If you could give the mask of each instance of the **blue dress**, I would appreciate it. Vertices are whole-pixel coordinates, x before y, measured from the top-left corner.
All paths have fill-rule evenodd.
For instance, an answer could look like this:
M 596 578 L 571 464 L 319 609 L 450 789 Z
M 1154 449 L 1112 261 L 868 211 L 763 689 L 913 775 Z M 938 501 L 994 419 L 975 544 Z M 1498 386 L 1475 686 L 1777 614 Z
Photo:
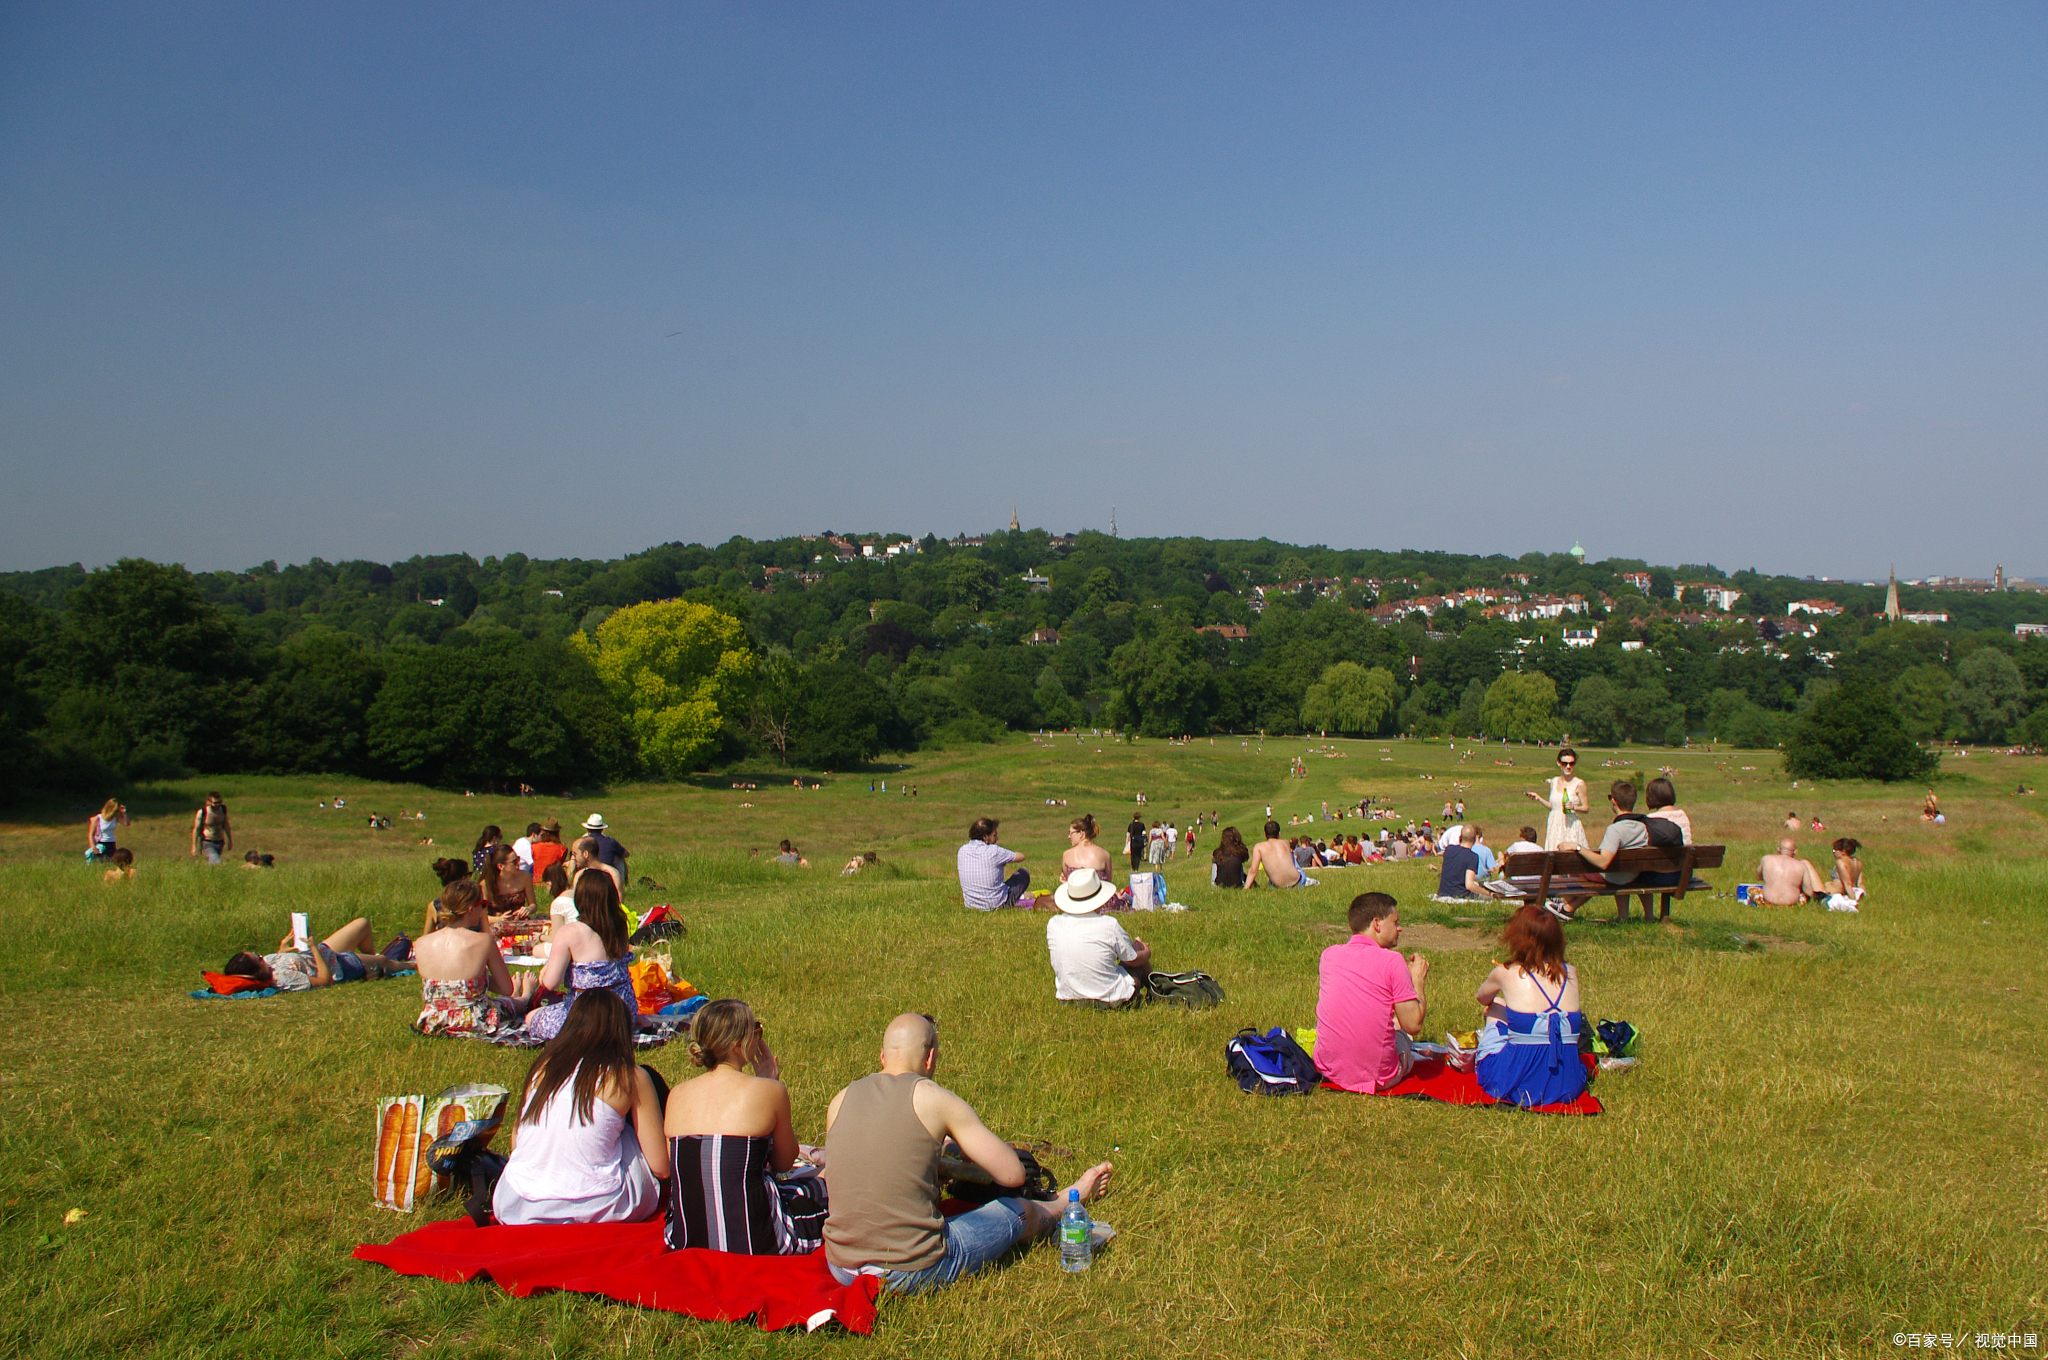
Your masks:
M 1481 1089 L 1497 1100 L 1525 1107 L 1569 1103 L 1581 1095 L 1587 1086 L 1586 1073 L 1579 1056 L 1578 1037 L 1584 1025 L 1582 1012 L 1560 1010 L 1564 986 L 1553 999 L 1537 976 L 1527 975 L 1549 1004 L 1542 1013 L 1527 1013 L 1504 1007 L 1507 1018 L 1490 1021 L 1481 1032 L 1475 1070 Z
M 569 980 L 569 994 L 559 1001 L 532 1011 L 527 1018 L 526 1029 L 529 1034 L 543 1040 L 552 1040 L 559 1032 L 578 992 L 608 988 L 622 997 L 631 1015 L 638 1016 L 638 1005 L 629 969 L 631 953 L 621 959 L 572 964 Z

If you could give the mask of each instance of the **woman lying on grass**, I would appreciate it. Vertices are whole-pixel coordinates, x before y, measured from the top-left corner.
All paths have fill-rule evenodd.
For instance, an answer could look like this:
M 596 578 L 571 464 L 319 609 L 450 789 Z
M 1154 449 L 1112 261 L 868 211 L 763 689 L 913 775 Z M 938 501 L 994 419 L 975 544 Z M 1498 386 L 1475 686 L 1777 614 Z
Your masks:
M 551 1039 L 561 1030 L 576 995 L 590 990 L 609 990 L 621 998 L 631 1015 L 637 1015 L 637 1003 L 629 970 L 632 955 L 628 927 L 614 879 L 607 873 L 586 870 L 577 879 L 572 893 L 578 919 L 561 921 L 552 929 L 550 955 L 539 980 L 542 990 L 560 991 L 566 982 L 570 996 L 532 1011 L 526 1022 L 527 1033 L 544 1040 Z
M 479 886 L 466 879 L 449 884 L 430 912 L 430 931 L 414 947 L 414 958 L 422 980 L 423 1006 L 412 1027 L 422 1035 L 486 1036 L 521 1029 L 536 990 L 536 977 L 523 973 L 515 980 L 491 937 Z
M 1579 1056 L 1578 1037 L 1584 1026 L 1577 970 L 1566 962 L 1562 922 L 1533 902 L 1520 908 L 1503 927 L 1501 939 L 1511 961 L 1496 966 L 1478 989 L 1476 1000 L 1487 1012 L 1479 1037 L 1476 1073 L 1481 1088 L 1497 1100 L 1527 1107 L 1571 1102 L 1585 1091 L 1586 1073 Z
M 716 1000 L 699 1009 L 692 1024 L 689 1054 L 706 1071 L 675 1087 L 666 1103 L 665 1126 L 672 1174 L 664 1186 L 665 1240 L 671 1250 L 695 1247 L 753 1255 L 803 1255 L 819 1248 L 828 1207 L 825 1183 L 816 1176 L 778 1182 L 774 1173 L 791 1170 L 798 1152 L 788 1092 L 779 1079 L 779 1065 L 766 1043 L 762 1027 L 744 1002 Z
M 248 977 L 283 991 L 299 991 L 394 974 L 405 966 L 379 955 L 368 919 L 357 918 L 307 950 L 293 950 L 293 935 L 287 934 L 279 943 L 277 953 L 263 955 L 245 951 L 232 956 L 222 970 L 227 975 Z
M 662 1132 L 662 1107 L 665 1094 L 653 1073 L 634 1060 L 634 1009 L 606 989 L 578 993 L 557 1035 L 535 1060 L 522 1087 L 511 1153 L 493 1194 L 492 1211 L 501 1225 L 631 1222 L 647 1219 L 660 1208 L 660 1184 L 669 1174 L 669 1156 Z

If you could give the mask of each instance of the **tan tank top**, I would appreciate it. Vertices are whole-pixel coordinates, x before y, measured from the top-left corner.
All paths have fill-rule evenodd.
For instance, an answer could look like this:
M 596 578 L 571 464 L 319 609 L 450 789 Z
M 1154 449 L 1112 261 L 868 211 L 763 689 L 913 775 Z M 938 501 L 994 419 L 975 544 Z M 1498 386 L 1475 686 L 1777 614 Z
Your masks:
M 907 1271 L 922 1270 L 938 1262 L 944 1254 L 944 1226 L 938 1210 L 940 1146 L 916 1115 L 911 1101 L 921 1075 L 877 1073 L 848 1085 L 826 1139 L 830 1207 L 824 1233 L 827 1261 L 849 1271 L 872 1265 Z

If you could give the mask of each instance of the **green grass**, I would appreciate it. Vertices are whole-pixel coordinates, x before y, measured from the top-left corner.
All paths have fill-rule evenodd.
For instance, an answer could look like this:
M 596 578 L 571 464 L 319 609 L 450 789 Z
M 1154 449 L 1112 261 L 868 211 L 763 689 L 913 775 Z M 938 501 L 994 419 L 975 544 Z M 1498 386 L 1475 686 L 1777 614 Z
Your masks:
M 2041 780 L 2037 760 L 1972 756 L 1942 786 L 1949 827 L 1914 821 L 1920 790 L 1856 785 L 1791 791 L 1771 756 L 1643 751 L 1583 751 L 1589 782 L 1669 763 L 1702 840 L 1727 842 L 1732 889 L 1793 806 L 1865 841 L 1873 895 L 1861 916 L 1746 908 L 1725 897 L 1687 899 L 1674 926 L 1573 926 L 1589 1014 L 1633 1020 L 1646 1034 L 1642 1067 L 1600 1081 L 1605 1118 L 1570 1120 L 1331 1095 L 1280 1102 L 1241 1095 L 1223 1073 L 1221 1045 L 1239 1026 L 1312 1023 L 1316 957 L 1355 892 L 1387 887 L 1412 925 L 1498 924 L 1501 911 L 1431 906 L 1434 867 L 1393 865 L 1333 872 L 1312 892 L 1218 894 L 1198 865 L 1166 870 L 1187 915 L 1130 918 L 1165 967 L 1208 969 L 1231 993 L 1218 1012 L 1081 1013 L 1052 1003 L 1041 916 L 966 913 L 951 878 L 951 852 L 975 814 L 1002 816 L 1005 843 L 1054 864 L 1068 817 L 1093 809 L 1113 844 L 1140 788 L 1160 815 L 1213 807 L 1243 827 L 1373 791 L 1432 818 L 1456 782 L 1497 846 L 1541 810 L 1521 796 L 1550 768 L 1540 752 L 1362 741 L 1286 780 L 1298 742 L 1117 746 L 1072 738 L 922 755 L 871 796 L 866 775 L 828 778 L 824 791 L 665 786 L 616 790 L 584 803 L 461 798 L 412 788 L 292 779 L 222 781 L 243 847 L 277 853 L 272 874 L 190 864 L 183 846 L 196 787 L 136 799 L 139 881 L 109 888 L 79 862 L 86 808 L 0 826 L 0 987 L 9 1017 L 0 1048 L 0 1352 L 33 1355 L 495 1355 L 852 1353 L 866 1356 L 1891 1355 L 1893 1332 L 2044 1331 L 2044 992 L 2038 961 L 2048 832 L 2036 803 L 2005 791 Z M 409 1034 L 418 992 L 403 981 L 251 1003 L 190 1002 L 198 970 L 282 934 L 288 911 L 416 931 L 438 853 L 462 854 L 485 819 L 514 831 L 549 812 L 577 820 L 595 806 L 690 925 L 675 959 L 705 991 L 752 1001 L 784 1060 L 800 1136 L 816 1141 L 831 1094 L 868 1069 L 882 1023 L 906 1008 L 940 1017 L 942 1076 L 1006 1136 L 1039 1136 L 1071 1151 L 1056 1171 L 1114 1158 L 1119 1184 L 1098 1213 L 1122 1232 L 1087 1277 L 1063 1277 L 1047 1248 L 938 1296 L 885 1302 L 875 1336 L 774 1336 L 586 1299 L 405 1279 L 348 1255 L 451 1209 L 404 1218 L 368 1206 L 373 1099 L 476 1079 L 515 1082 L 525 1056 Z M 1438 953 L 1428 995 L 1432 1030 L 1474 1023 L 1471 995 L 1493 956 L 1484 948 Z M 748 858 L 786 835 L 819 867 L 793 874 Z M 424 829 L 367 831 L 372 810 L 426 810 Z M 865 848 L 881 852 L 884 873 L 844 881 L 836 866 Z M 1738 944 L 1764 934 L 1804 948 Z

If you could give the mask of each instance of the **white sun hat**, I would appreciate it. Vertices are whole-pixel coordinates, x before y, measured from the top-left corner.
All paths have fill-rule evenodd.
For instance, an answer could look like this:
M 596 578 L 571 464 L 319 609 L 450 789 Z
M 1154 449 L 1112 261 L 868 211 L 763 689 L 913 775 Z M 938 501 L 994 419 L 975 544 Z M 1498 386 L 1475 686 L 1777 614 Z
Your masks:
M 1071 914 L 1087 914 L 1107 904 L 1116 894 L 1115 884 L 1102 880 L 1093 869 L 1081 868 L 1071 871 L 1066 881 L 1057 888 L 1053 895 L 1055 905 L 1063 912 Z
M 594 831 L 601 831 L 609 829 L 601 814 L 592 813 L 585 820 L 582 825 L 585 830 Z

